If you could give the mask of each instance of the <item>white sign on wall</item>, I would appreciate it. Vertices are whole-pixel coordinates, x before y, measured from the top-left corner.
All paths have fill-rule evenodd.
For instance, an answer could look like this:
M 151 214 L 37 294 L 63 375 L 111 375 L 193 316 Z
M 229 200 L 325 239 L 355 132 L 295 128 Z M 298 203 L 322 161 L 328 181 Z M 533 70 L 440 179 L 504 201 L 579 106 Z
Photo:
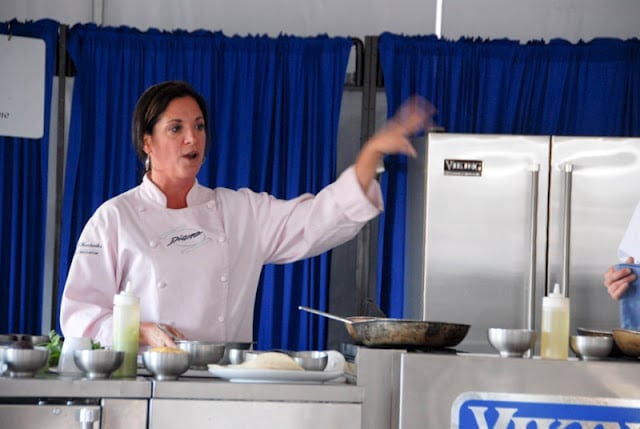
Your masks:
M 45 71 L 45 61 L 46 57 L 45 42 L 41 39 L 4 35 L 0 35 L 0 136 L 19 137 L 37 139 L 42 138 L 44 130 Z

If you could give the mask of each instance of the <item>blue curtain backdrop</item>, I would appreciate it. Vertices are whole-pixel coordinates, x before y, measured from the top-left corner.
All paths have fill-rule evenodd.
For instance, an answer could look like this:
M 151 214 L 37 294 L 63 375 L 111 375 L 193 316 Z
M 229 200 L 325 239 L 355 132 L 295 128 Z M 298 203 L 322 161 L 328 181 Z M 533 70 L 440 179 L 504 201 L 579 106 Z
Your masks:
M 379 54 L 390 116 L 410 94 L 418 93 L 431 101 L 438 109 L 437 122 L 450 132 L 595 136 L 640 136 L 640 40 L 635 40 L 600 39 L 574 44 L 561 40 L 521 44 L 517 41 L 464 39 L 453 41 L 438 39 L 434 36 L 407 36 L 385 33 L 379 37 Z M 405 203 L 406 199 L 406 157 L 394 156 L 386 159 L 386 171 L 382 180 L 383 191 L 386 196 L 385 211 L 380 221 L 378 244 L 378 298 L 382 307 L 393 317 L 403 317 Z
M 143 32 L 128 28 L 101 28 L 91 24 L 74 26 L 69 32 L 69 50 L 77 70 L 74 89 L 64 192 L 60 271 L 60 283 L 64 283 L 79 234 L 90 215 L 105 200 L 138 184 L 141 168 L 132 147 L 130 132 L 132 112 L 137 98 L 147 86 L 164 80 L 179 79 L 188 81 L 207 99 L 210 111 L 209 126 L 211 149 L 198 178 L 204 186 L 247 187 L 288 199 L 304 192 L 316 192 L 336 178 L 335 163 L 339 111 L 351 41 L 347 38 L 311 37 L 228 37 L 219 32 L 162 32 L 155 30 Z M 265 267 L 255 313 L 256 339 L 260 348 L 316 349 L 324 347 L 326 322 L 300 314 L 296 307 L 301 303 L 326 308 L 330 256 L 326 254 L 293 264 Z
M 44 111 L 44 130 L 42 139 L 31 139 L 0 136 L 0 332 L 5 333 L 11 332 L 41 334 L 43 282 L 45 242 L 46 210 L 51 94 L 55 65 L 55 57 L 58 33 L 58 23 L 51 20 L 22 23 L 15 21 L 0 24 L 0 37 L 18 36 L 43 39 L 46 45 Z M 9 57 L 1 61 L 11 61 Z

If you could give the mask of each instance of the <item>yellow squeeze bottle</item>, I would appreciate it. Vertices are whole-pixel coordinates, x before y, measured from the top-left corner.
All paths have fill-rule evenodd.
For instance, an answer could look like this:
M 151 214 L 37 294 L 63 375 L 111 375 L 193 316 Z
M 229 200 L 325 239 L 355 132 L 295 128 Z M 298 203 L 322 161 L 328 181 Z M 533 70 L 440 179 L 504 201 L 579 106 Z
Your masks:
M 552 292 L 543 298 L 542 307 L 541 348 L 541 358 L 548 359 L 564 360 L 568 359 L 569 339 L 570 311 L 570 303 L 569 298 L 564 296 L 559 289 L 559 284 L 556 283 Z
M 113 374 L 114 377 L 135 377 L 137 373 L 137 361 L 139 334 L 140 315 L 139 298 L 130 291 L 130 283 L 128 282 L 124 290 L 114 296 L 113 319 L 113 350 L 124 352 L 124 360 L 122 364 Z

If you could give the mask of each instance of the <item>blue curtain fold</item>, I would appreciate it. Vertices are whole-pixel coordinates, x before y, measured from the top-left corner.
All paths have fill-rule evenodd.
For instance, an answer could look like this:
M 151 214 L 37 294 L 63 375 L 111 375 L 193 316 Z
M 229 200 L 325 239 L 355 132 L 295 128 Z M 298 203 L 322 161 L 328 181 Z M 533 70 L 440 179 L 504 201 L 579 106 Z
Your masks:
M 438 109 L 436 121 L 450 132 L 594 136 L 640 136 L 640 40 L 597 39 L 574 44 L 558 39 L 545 43 L 536 40 L 525 44 L 507 40 L 484 40 L 464 38 L 452 42 L 432 36 L 408 36 L 385 33 L 379 37 L 379 56 L 385 84 L 389 116 L 412 94 L 417 93 L 430 100 Z M 406 157 L 393 156 L 386 159 L 386 171 L 382 179 L 383 192 L 386 196 L 385 211 L 381 219 L 378 240 L 378 298 L 382 307 L 393 317 L 403 317 L 404 241 L 406 190 Z
M 346 38 L 278 36 L 228 37 L 219 32 L 200 31 L 184 32 L 140 31 L 128 28 L 101 28 L 91 24 L 74 26 L 69 33 L 69 50 L 77 70 L 74 88 L 64 193 L 61 244 L 60 281 L 64 284 L 77 239 L 86 221 L 101 202 L 139 184 L 140 167 L 131 143 L 131 117 L 136 100 L 145 88 L 160 81 L 178 79 L 187 81 L 207 99 L 210 111 L 208 120 L 211 146 L 198 178 L 205 186 L 246 187 L 288 199 L 304 192 L 316 192 L 335 179 L 336 146 L 340 105 L 351 41 Z M 299 349 L 322 348 L 326 341 L 325 324 L 301 315 L 297 308 L 298 303 L 325 307 L 327 299 L 329 256 L 325 254 L 294 264 L 267 266 L 263 271 L 254 320 L 256 339 L 260 348 L 282 348 Z
M 51 102 L 56 50 L 59 24 L 51 19 L 25 23 L 13 21 L 0 24 L 0 34 L 5 38 L 9 34 L 16 36 L 44 39 L 46 56 L 45 65 L 44 124 L 43 138 L 39 139 L 0 137 L 0 332 L 41 334 L 43 285 L 46 227 L 46 208 Z M 3 61 L 11 60 L 4 57 Z

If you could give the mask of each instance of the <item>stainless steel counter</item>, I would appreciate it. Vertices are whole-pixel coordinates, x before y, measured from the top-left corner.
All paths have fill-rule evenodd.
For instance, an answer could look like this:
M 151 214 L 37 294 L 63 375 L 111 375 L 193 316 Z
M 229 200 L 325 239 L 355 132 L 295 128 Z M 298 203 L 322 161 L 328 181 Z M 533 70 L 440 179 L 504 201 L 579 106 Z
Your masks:
M 391 349 L 372 349 L 364 347 L 358 347 L 355 356 L 357 385 L 365 389 L 366 395 L 363 405 L 363 429 L 388 429 L 394 427 L 393 411 L 395 407 L 393 402 L 397 401 L 399 385 L 399 357 L 406 351 Z
M 362 404 L 364 400 L 364 389 L 343 383 L 329 383 L 325 384 L 309 383 L 238 383 L 212 379 L 181 379 L 177 381 L 154 382 L 153 392 L 149 409 L 149 429 L 174 428 L 179 425 L 187 425 L 190 429 L 211 428 L 211 422 L 215 422 L 216 427 L 226 427 L 230 428 L 256 426 L 260 427 L 297 428 L 303 427 L 306 429 L 334 427 L 361 428 Z
M 46 428 L 51 429 L 77 427 L 82 428 L 125 429 L 146 429 L 148 404 L 153 385 L 145 378 L 127 379 L 87 380 L 89 379 L 61 377 L 55 374 L 45 374 L 30 378 L 16 378 L 0 377 L 0 428 Z
M 3 398 L 58 398 L 62 399 L 83 398 L 139 398 L 148 399 L 151 395 L 152 385 L 148 379 L 141 377 L 134 379 L 119 379 L 113 378 L 102 380 L 90 380 L 82 378 L 61 377 L 50 373 L 30 378 L 18 378 L 0 377 L 0 403 Z
M 470 411 L 465 403 L 484 397 L 480 402 L 487 411 L 499 404 L 508 404 L 513 411 L 522 408 L 527 410 L 518 412 L 517 417 L 533 420 L 543 414 L 549 419 L 559 419 L 558 415 L 564 415 L 562 405 L 575 404 L 570 417 L 582 421 L 591 421 L 589 415 L 594 414 L 588 405 L 597 403 L 600 408 L 611 407 L 603 413 L 611 417 L 614 413 L 614 407 L 640 408 L 640 362 L 628 360 L 612 361 L 581 361 L 577 360 L 557 361 L 552 360 L 500 358 L 495 355 L 468 355 L 450 356 L 413 353 L 405 353 L 399 358 L 400 378 L 397 414 L 398 428 L 415 428 L 416 422 L 432 428 L 458 427 L 461 416 Z M 477 421 L 471 418 L 471 422 L 459 427 L 475 428 Z M 581 425 L 575 427 L 600 427 L 594 424 L 590 426 Z M 611 428 L 618 420 L 610 420 Z M 484 415 L 475 418 L 485 419 Z M 536 409 L 531 408 L 538 404 Z
M 153 383 L 152 398 L 177 399 L 239 400 L 275 401 L 324 402 L 347 403 L 361 403 L 364 398 L 364 389 L 359 387 L 342 383 L 328 383 L 324 384 L 310 383 L 298 383 L 294 384 L 278 383 L 243 383 L 231 382 L 210 378 L 182 378 L 176 381 L 161 381 Z
M 600 361 L 550 361 L 538 359 L 511 359 L 490 355 L 424 353 L 360 347 L 356 355 L 357 385 L 336 382 L 318 383 L 267 383 L 231 382 L 194 373 L 174 381 L 155 382 L 151 378 L 92 380 L 59 377 L 49 374 L 30 379 L 0 378 L 0 427 L 59 427 L 159 429 L 179 427 L 199 428 L 222 427 L 246 427 L 253 425 L 272 427 L 310 429 L 332 427 L 375 429 L 508 427 L 495 424 L 495 415 L 502 413 L 503 423 L 516 419 L 538 422 L 543 416 L 552 412 L 557 422 L 564 411 L 596 420 L 595 404 L 609 416 L 621 412 L 628 420 L 611 420 L 604 427 L 640 427 L 640 360 Z M 591 423 L 576 427 L 600 427 Z M 479 424 L 470 426 L 469 419 Z
M 245 427 L 252 425 L 271 427 L 308 429 L 334 427 L 360 428 L 362 424 L 362 404 L 364 400 L 364 388 L 338 381 L 332 381 L 322 384 L 313 382 L 279 383 L 238 383 L 218 379 L 204 373 L 189 371 L 186 375 L 175 381 L 155 381 L 149 377 L 141 376 L 134 379 L 118 379 L 94 380 L 60 377 L 55 374 L 38 375 L 34 378 L 16 378 L 0 377 L 0 427 L 45 428 L 51 429 L 72 427 L 114 429 L 156 429 L 181 427 L 198 428 L 210 428 L 213 420 L 217 427 Z
M 413 353 L 402 350 L 382 350 L 359 348 L 356 358 L 358 370 L 358 384 L 367 390 L 363 407 L 363 429 L 414 428 L 458 428 L 507 427 L 511 418 L 519 420 L 520 427 L 530 427 L 522 422 L 536 421 L 535 427 L 551 427 L 548 422 L 576 419 L 581 422 L 577 427 L 640 427 L 640 360 L 580 361 L 574 358 L 564 361 L 534 359 L 501 358 L 494 354 L 489 355 L 444 353 Z M 602 422 L 602 415 L 608 416 L 607 425 L 599 426 L 595 422 Z M 503 411 L 501 426 L 493 419 Z M 538 419 L 546 418 L 544 425 Z

